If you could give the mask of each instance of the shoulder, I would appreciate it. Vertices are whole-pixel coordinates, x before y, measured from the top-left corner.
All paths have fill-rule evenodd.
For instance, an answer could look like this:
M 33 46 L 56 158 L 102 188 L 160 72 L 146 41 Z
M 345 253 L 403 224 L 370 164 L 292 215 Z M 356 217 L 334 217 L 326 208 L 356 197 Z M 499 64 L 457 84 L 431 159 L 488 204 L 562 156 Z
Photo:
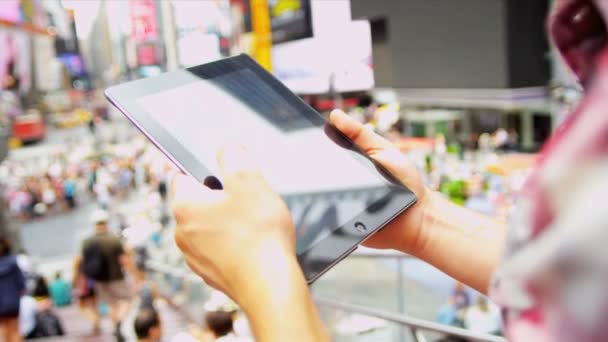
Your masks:
M 8 255 L 8 256 L 1 257 L 0 260 L 2 260 L 2 263 L 11 268 L 19 266 L 17 260 L 16 256 L 12 255 Z
M 17 272 L 21 273 L 23 272 L 20 267 L 16 257 L 12 255 L 3 257 L 2 258 L 3 269 L 12 274 L 16 274 Z
M 85 239 L 82 243 L 82 247 L 85 248 L 89 246 L 94 241 L 94 237 L 89 237 Z
M 123 245 L 123 241 L 122 240 L 118 235 L 114 234 L 107 235 L 110 242 L 111 240 L 111 243 L 118 246 L 118 245 L 122 246 Z

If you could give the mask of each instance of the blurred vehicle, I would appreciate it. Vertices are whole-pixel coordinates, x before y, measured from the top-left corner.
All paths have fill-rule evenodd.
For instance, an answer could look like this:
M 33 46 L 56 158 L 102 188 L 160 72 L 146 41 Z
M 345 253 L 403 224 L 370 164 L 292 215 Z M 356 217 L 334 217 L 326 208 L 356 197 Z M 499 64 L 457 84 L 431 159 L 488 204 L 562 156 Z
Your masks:
M 46 135 L 46 127 L 43 116 L 37 110 L 31 110 L 24 114 L 14 117 L 12 125 L 12 136 L 22 142 L 36 142 L 44 139 Z
M 88 123 L 93 117 L 93 113 L 85 109 L 77 108 L 76 110 L 61 113 L 57 113 L 53 114 L 51 120 L 54 126 L 58 128 L 70 128 L 79 126 Z

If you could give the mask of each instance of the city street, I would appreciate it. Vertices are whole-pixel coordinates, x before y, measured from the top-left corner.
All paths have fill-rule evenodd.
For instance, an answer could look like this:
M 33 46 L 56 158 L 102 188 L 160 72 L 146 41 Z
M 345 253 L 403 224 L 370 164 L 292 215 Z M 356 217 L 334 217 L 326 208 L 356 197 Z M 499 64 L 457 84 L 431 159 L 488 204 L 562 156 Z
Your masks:
M 82 240 L 94 232 L 90 219 L 91 214 L 98 206 L 88 193 L 81 192 L 77 196 L 78 206 L 75 210 L 63 213 L 54 213 L 46 217 L 35 219 L 25 222 L 14 222 L 19 228 L 21 232 L 21 240 L 24 248 L 38 264 L 41 271 L 46 274 L 51 274 L 56 270 L 70 270 L 72 257 L 79 252 Z M 69 141 L 83 146 L 92 145 L 94 140 L 87 125 L 66 129 L 56 129 L 50 126 L 46 139 L 41 142 L 10 151 L 9 158 L 18 161 L 42 158 L 62 148 Z M 112 136 L 122 137 L 133 129 L 128 121 L 120 116 L 114 115 L 111 122 L 103 122 L 97 132 L 102 139 Z M 141 202 L 138 193 L 133 193 L 125 200 L 114 204 L 114 209 L 127 210 Z

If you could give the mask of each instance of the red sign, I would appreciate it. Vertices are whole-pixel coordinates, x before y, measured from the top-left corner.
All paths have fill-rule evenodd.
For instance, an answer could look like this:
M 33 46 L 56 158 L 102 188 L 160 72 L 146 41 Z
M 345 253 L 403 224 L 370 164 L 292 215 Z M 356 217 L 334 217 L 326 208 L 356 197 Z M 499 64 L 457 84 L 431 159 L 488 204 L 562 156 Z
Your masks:
M 131 24 L 131 31 L 133 39 L 137 43 L 150 40 L 154 40 L 158 38 L 159 34 L 157 19 L 156 9 L 154 0 L 130 0 Z
M 156 51 L 156 46 L 152 44 L 145 44 L 137 47 L 137 64 L 141 66 L 148 65 L 154 65 L 158 64 L 158 61 Z

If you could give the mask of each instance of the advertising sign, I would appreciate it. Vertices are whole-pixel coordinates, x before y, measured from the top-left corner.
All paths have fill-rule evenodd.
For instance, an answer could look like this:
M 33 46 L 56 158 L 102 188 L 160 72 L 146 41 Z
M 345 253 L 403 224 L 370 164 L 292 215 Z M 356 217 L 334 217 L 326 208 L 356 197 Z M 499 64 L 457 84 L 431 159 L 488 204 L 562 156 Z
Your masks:
M 154 0 L 130 0 L 131 24 L 131 33 L 135 42 L 140 42 L 158 39 L 159 33 L 156 9 Z

